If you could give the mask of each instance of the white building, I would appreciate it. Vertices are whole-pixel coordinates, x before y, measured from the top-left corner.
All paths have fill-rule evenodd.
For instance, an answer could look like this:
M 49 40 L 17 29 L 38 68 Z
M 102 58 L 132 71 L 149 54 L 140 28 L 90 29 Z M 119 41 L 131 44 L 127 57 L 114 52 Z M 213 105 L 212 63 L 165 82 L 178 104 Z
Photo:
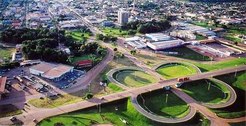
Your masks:
M 146 43 L 144 43 L 143 39 L 141 37 L 135 36 L 136 37 L 127 38 L 126 37 L 125 42 L 129 45 L 134 48 L 137 48 L 138 49 L 147 47 Z
M 151 42 L 147 42 L 147 46 L 156 51 L 170 48 L 177 47 L 183 45 L 183 42 L 185 41 L 178 39 L 174 40 L 165 41 Z
M 40 63 L 40 64 L 33 66 L 30 68 L 29 69 L 31 74 L 32 74 L 46 78 L 54 81 L 58 81 L 62 79 L 63 79 L 63 77 L 67 74 L 74 71 L 72 70 L 75 68 L 65 65 L 59 64 L 55 64 L 43 62 Z
M 161 50 L 175 47 L 180 46 L 184 44 L 184 41 L 179 39 L 172 38 L 171 36 L 166 35 L 162 33 L 155 33 L 151 34 L 146 34 L 147 42 L 148 40 L 147 45 L 148 47 L 156 51 L 159 50 Z
M 129 13 L 128 12 L 123 10 L 119 10 L 118 13 L 118 23 L 121 25 L 128 23 Z

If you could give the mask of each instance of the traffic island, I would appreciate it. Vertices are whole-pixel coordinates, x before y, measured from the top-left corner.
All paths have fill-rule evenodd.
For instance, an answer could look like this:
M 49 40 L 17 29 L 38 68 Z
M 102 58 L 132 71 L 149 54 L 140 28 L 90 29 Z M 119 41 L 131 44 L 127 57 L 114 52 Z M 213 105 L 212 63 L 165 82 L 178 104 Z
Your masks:
M 235 102 L 236 98 L 237 97 L 235 92 L 232 87 L 227 84 L 223 82 L 213 78 L 208 78 L 210 79 L 205 79 L 191 82 L 183 83 L 181 87 L 180 87 L 182 90 L 183 91 L 189 95 L 201 104 L 209 108 L 221 108 L 229 106 Z
M 149 74 L 143 71 L 142 69 L 134 67 L 123 67 L 121 68 L 117 68 L 112 70 L 107 73 L 107 76 L 110 81 L 126 88 L 129 87 L 139 87 L 154 83 L 158 82 L 157 81 L 157 79 Z
M 194 117 L 195 113 L 196 115 L 196 110 L 192 107 L 188 106 L 184 101 L 170 91 L 167 91 L 163 89 L 159 90 L 138 95 L 139 96 L 132 96 L 132 102 L 136 110 L 146 117 L 154 121 L 160 122 L 163 123 L 178 123 L 187 121 Z
M 200 69 L 196 66 L 192 64 L 183 62 L 175 61 L 173 62 L 163 62 L 157 65 L 153 68 L 155 71 L 161 75 L 166 79 L 170 79 L 180 77 L 182 77 L 195 74 L 197 73 L 201 73 Z

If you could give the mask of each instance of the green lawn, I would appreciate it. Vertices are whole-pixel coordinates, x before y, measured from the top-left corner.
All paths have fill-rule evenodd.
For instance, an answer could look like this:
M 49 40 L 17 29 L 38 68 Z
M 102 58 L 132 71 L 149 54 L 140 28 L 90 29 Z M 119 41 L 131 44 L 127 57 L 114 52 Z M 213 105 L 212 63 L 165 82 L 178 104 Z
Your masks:
M 110 36 L 121 37 L 127 37 L 128 35 L 128 31 L 117 29 L 119 28 L 112 28 L 106 27 L 108 28 L 103 28 L 100 30 L 104 31 L 102 32 Z
M 168 79 L 180 77 L 194 74 L 196 73 L 196 69 L 190 66 L 182 64 L 177 64 L 173 63 L 175 64 L 166 64 L 158 68 L 156 71 L 160 74 L 166 79 Z
M 242 42 L 241 38 L 237 37 L 233 34 L 228 33 L 225 35 L 225 39 L 235 42 Z
M 0 105 L 0 119 L 2 117 L 6 117 L 15 115 L 22 114 L 22 111 L 15 106 L 11 104 L 8 104 L 4 105 Z
M 71 63 L 71 64 L 75 65 L 76 63 L 77 62 L 83 60 L 90 60 L 94 61 L 94 65 L 97 61 L 98 62 L 102 60 L 104 56 L 100 55 L 101 56 L 98 56 L 94 54 L 86 54 L 88 55 L 84 55 L 75 57 L 70 57 L 69 59 Z
M 235 73 L 224 75 L 216 77 L 216 78 L 221 80 L 229 84 L 233 87 L 236 92 L 237 96 L 237 98 L 234 104 L 228 107 L 220 109 L 213 109 L 214 113 L 215 111 L 217 115 L 224 118 L 233 118 L 242 117 L 246 115 L 246 107 L 245 109 L 246 103 L 246 95 L 245 97 L 246 91 L 246 72 L 244 71 L 242 72 L 238 72 L 235 77 Z
M 169 118 L 178 118 L 186 116 L 189 112 L 189 106 L 177 96 L 174 94 L 170 92 L 168 92 L 158 91 L 158 92 L 142 95 L 142 97 L 140 96 L 138 96 L 138 100 L 140 105 L 148 111 L 148 110 L 158 115 L 163 116 Z M 143 104 L 143 98 L 145 102 Z M 166 101 L 167 99 L 167 103 Z
M 152 125 L 157 126 L 181 126 L 188 125 L 199 126 L 204 125 L 202 126 L 207 126 L 209 125 L 209 121 L 205 119 L 199 114 L 197 114 L 194 118 L 189 121 L 184 123 L 172 124 L 163 124 L 151 121 L 136 111 L 134 107 L 131 103 L 130 100 L 124 99 L 123 100 L 112 102 L 101 106 L 101 111 L 99 114 L 98 107 L 95 107 L 82 110 L 65 114 L 45 119 L 38 124 L 38 125 L 43 126 L 55 126 L 53 125 L 59 122 L 65 125 L 70 125 L 87 126 L 95 124 L 111 124 L 117 126 L 127 126 L 120 120 L 126 120 L 130 126 L 148 126 Z M 116 111 L 115 109 L 117 106 L 118 110 Z M 199 121 L 202 120 L 203 122 Z
M 4 59 L 5 58 L 10 59 L 12 56 L 11 55 L 14 50 L 13 48 L 6 48 L 0 47 L 0 59 Z
M 166 51 L 177 52 L 178 52 L 178 55 L 173 55 L 171 56 L 187 59 L 201 61 L 209 61 L 210 59 L 209 57 L 205 56 L 202 55 L 184 46 L 180 47 L 174 48 L 173 49 L 169 49 Z
M 207 64 L 203 63 L 193 62 L 192 63 L 200 68 L 202 72 L 210 71 L 215 70 L 226 68 L 231 67 L 233 67 L 246 64 L 246 58 L 235 58 L 237 59 L 228 60 L 215 63 L 205 63 Z
M 90 36 L 90 34 L 88 33 L 83 32 L 79 31 L 66 31 L 66 35 L 68 35 L 72 37 L 75 41 L 79 42 L 86 41 Z
M 108 85 L 109 88 L 115 92 L 125 91 L 123 89 L 117 86 L 117 85 L 110 82 Z
M 215 26 L 211 24 L 209 24 L 206 22 L 193 22 L 194 25 L 195 23 L 195 25 L 207 28 L 215 28 Z
M 226 87 L 219 83 L 208 80 L 198 80 L 200 81 L 195 81 L 186 83 L 181 86 L 182 90 L 196 100 L 200 102 L 207 103 L 213 103 L 217 104 L 222 102 L 226 102 L 228 100 L 229 96 L 228 95 L 230 94 L 225 95 L 224 93 L 229 93 L 229 91 Z M 210 87 L 209 85 L 210 82 Z
M 124 70 L 117 72 L 114 74 L 114 78 L 121 83 L 127 86 L 132 87 L 138 87 L 153 83 L 157 82 L 156 81 L 156 79 L 150 75 L 146 73 L 141 71 L 131 70 Z
M 203 40 L 207 38 L 201 35 L 196 34 L 196 40 Z

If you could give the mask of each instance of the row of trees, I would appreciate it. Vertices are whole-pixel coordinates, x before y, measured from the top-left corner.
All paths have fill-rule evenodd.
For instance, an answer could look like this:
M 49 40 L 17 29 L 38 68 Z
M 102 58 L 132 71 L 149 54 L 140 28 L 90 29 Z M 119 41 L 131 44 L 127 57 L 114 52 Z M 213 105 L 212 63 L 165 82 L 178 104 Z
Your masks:
M 106 35 L 101 34 L 97 34 L 96 37 L 97 40 L 100 40 L 106 42 L 111 42 L 109 41 L 113 42 L 117 41 L 117 37 Z
M 170 22 L 167 20 L 155 21 L 157 20 L 153 20 L 148 22 L 142 21 L 138 21 L 130 22 L 123 26 L 122 25 L 122 29 L 127 30 L 137 30 L 137 32 L 145 34 L 146 33 L 153 33 L 163 31 L 169 29 L 171 26 Z
M 65 31 L 63 30 L 59 30 L 59 31 L 55 29 L 51 30 L 45 28 L 31 29 L 26 28 L 18 29 L 9 28 L 9 29 L 4 30 L 1 34 L 2 41 L 5 43 L 22 44 L 22 42 L 29 40 L 35 40 L 44 38 L 48 38 L 56 40 L 58 40 L 58 37 L 62 42 L 65 38 Z M 59 34 L 59 38 L 58 36 Z
M 22 49 L 24 54 L 27 59 L 40 59 L 44 61 L 50 62 L 54 62 L 67 63 L 68 55 L 64 52 L 56 49 L 58 45 L 58 42 L 56 40 L 52 39 L 43 38 L 43 39 L 32 40 L 28 40 L 24 42 L 23 43 L 23 49 Z

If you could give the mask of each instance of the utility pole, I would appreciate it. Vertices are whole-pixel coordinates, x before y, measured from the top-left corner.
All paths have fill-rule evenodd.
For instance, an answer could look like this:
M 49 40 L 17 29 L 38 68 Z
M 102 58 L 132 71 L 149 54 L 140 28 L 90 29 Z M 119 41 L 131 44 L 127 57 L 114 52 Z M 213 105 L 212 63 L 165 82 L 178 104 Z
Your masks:
M 208 81 L 209 86 L 208 84 L 208 92 L 210 89 L 211 83 L 209 82 Z
M 237 67 L 236 70 L 234 77 L 236 78 L 237 74 Z M 236 65 L 235 65 L 236 67 L 238 66 Z
M 166 95 L 166 104 L 168 101 L 168 92 Z

